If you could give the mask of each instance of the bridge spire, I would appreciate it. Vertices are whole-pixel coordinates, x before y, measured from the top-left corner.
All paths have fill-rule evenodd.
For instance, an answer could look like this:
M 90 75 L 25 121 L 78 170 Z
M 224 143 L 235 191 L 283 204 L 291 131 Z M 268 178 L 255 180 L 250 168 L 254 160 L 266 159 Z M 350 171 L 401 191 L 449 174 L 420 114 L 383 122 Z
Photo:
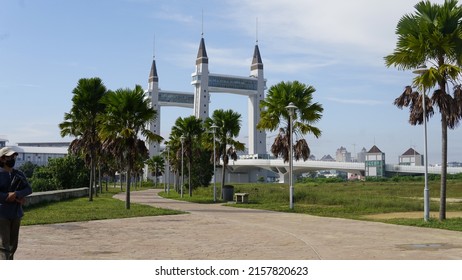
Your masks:
M 209 87 L 209 79 L 208 58 L 205 45 L 205 41 L 202 36 L 201 39 L 196 61 L 196 68 L 193 74 L 193 84 L 195 88 L 194 97 L 194 114 L 196 118 L 204 120 L 209 116 L 209 106 L 210 100 Z
M 150 123 L 149 126 L 150 132 L 160 135 L 160 121 L 161 116 L 159 102 L 159 89 L 158 84 L 159 80 L 157 70 L 155 58 L 155 53 L 153 53 L 153 58 L 149 76 L 148 81 L 148 88 L 147 92 L 151 100 L 151 104 L 152 108 L 158 112 L 157 118 Z M 160 150 L 160 144 L 152 141 L 149 145 L 149 153 L 150 157 L 154 156 L 159 154 Z
M 258 41 L 256 45 L 255 45 L 253 57 L 252 61 L 251 70 L 263 70 L 263 64 L 259 49 L 258 45 Z
M 156 82 L 158 82 L 158 77 L 156 65 L 155 60 L 155 34 L 153 37 L 153 59 L 151 68 L 148 81 L 149 84 L 152 91 L 151 84 L 151 83 Z
M 155 59 L 153 58 L 152 64 L 151 68 L 148 82 L 150 83 L 154 82 L 158 82 L 158 77 L 156 65 Z
M 201 39 L 199 48 L 196 61 L 196 65 L 198 65 L 202 63 L 207 63 L 208 65 L 208 58 L 205 45 L 205 41 L 203 37 Z

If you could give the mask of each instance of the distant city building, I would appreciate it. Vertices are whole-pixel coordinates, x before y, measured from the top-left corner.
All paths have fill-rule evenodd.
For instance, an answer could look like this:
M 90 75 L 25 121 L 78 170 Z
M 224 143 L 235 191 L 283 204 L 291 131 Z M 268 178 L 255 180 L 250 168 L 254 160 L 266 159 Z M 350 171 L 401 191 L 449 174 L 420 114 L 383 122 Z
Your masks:
M 385 155 L 378 147 L 374 145 L 366 154 L 365 163 L 365 176 L 368 177 L 384 177 L 385 175 Z
M 423 155 L 420 154 L 412 148 L 409 148 L 407 151 L 400 156 L 399 157 L 399 165 L 416 166 L 423 166 L 424 159 Z
M 336 152 L 336 161 L 339 162 L 352 162 L 351 153 L 347 151 L 345 147 L 341 146 Z
M 328 155 L 324 155 L 320 160 L 321 161 L 336 161 L 331 157 L 333 156 Z
M 365 147 L 363 147 L 361 151 L 358 153 L 357 154 L 357 162 L 365 162 L 366 156 L 367 151 Z

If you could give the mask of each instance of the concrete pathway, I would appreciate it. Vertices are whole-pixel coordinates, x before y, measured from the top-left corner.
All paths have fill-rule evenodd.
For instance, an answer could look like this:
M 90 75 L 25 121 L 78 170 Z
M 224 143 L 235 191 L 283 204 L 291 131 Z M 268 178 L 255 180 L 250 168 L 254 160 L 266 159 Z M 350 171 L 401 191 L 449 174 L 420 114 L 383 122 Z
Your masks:
M 349 260 L 398 259 L 420 260 L 425 259 L 462 259 L 462 233 L 444 230 L 420 228 L 344 219 L 318 217 L 309 215 L 236 208 L 220 205 L 196 204 L 165 199 L 158 196 L 159 189 L 131 193 L 131 201 L 159 207 L 186 211 L 190 214 L 80 222 L 48 225 L 25 226 L 21 228 L 20 241 L 16 259 L 65 259 L 69 260 L 92 259 L 144 259 L 148 260 L 191 259 L 201 260 L 212 259 L 220 260 L 227 259 L 243 260 L 248 259 L 264 260 L 269 259 L 310 259 Z M 123 199 L 125 194 L 119 194 L 118 198 Z

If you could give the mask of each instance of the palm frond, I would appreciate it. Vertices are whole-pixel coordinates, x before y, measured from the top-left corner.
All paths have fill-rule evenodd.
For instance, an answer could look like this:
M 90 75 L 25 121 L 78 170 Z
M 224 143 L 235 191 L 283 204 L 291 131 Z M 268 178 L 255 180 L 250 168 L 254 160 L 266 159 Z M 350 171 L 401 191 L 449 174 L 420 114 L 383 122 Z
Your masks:
M 297 140 L 295 144 L 294 145 L 294 159 L 297 161 L 301 159 L 302 159 L 305 161 L 309 158 L 310 154 L 310 149 L 306 140 L 302 138 L 302 139 Z

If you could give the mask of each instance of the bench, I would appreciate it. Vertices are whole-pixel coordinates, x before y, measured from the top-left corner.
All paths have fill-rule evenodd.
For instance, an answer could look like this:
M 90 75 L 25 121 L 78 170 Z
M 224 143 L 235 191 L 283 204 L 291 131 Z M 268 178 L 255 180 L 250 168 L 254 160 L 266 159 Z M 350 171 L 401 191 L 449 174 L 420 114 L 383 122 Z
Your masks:
M 234 194 L 235 198 L 235 202 L 238 203 L 248 203 L 248 198 L 249 194 L 247 193 L 236 193 Z

